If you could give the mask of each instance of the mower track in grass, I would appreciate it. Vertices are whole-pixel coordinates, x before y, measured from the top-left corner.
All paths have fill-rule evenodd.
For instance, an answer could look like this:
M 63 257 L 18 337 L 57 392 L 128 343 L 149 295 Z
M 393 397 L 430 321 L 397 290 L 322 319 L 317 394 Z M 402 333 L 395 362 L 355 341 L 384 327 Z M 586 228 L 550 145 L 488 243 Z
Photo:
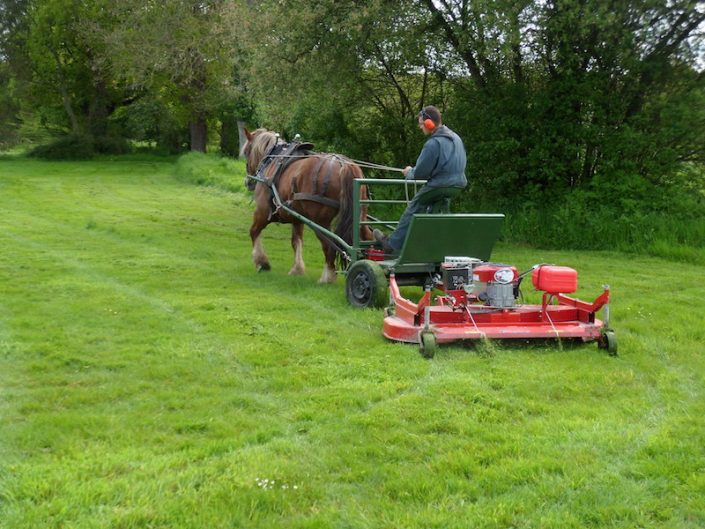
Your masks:
M 612 322 L 620 341 L 620 356 L 612 359 L 591 344 L 511 343 L 441 346 L 434 361 L 423 360 L 416 347 L 386 342 L 381 334 L 382 312 L 354 310 L 345 303 L 343 284 L 318 286 L 323 261 L 318 241 L 308 229 L 305 236 L 306 276 L 286 276 L 293 260 L 288 226 L 269 226 L 263 237 L 274 268 L 268 275 L 254 272 L 248 231 L 251 215 L 245 196 L 185 183 L 173 177 L 173 163 L 159 161 L 52 163 L 3 158 L 0 167 L 0 528 L 48 527 L 249 527 L 449 528 L 484 527 L 672 527 L 693 528 L 705 526 L 705 429 L 705 362 L 701 351 L 705 333 L 699 306 L 705 267 L 606 252 L 555 252 L 500 245 L 492 258 L 526 269 L 537 262 L 574 266 L 580 274 L 578 297 L 592 299 L 606 282 L 612 287 Z M 540 295 L 524 288 L 528 302 Z

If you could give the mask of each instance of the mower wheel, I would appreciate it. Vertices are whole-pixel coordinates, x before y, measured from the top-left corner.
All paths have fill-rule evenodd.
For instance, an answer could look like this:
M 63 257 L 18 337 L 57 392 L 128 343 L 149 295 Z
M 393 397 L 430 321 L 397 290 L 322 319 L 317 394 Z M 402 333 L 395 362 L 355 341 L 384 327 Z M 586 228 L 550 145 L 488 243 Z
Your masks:
M 383 270 L 379 264 L 370 260 L 359 260 L 352 264 L 347 273 L 346 280 L 346 296 L 350 304 L 359 308 L 380 308 L 385 306 L 388 301 L 387 288 L 387 279 Z
M 423 357 L 428 358 L 433 358 L 435 354 L 436 348 L 436 340 L 434 334 L 431 332 L 422 332 L 420 338 L 420 352 Z
M 618 344 L 616 334 L 613 330 L 606 330 L 602 335 L 598 341 L 598 347 L 601 349 L 606 349 L 609 355 L 613 356 L 617 356 Z

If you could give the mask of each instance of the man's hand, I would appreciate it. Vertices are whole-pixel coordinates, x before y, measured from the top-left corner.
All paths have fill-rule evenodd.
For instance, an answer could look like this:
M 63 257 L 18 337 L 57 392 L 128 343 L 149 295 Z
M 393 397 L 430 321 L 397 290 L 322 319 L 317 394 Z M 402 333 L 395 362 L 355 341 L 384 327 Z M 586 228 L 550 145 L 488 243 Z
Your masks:
M 408 166 L 403 169 L 403 175 L 406 177 L 408 173 L 412 168 L 411 166 Z

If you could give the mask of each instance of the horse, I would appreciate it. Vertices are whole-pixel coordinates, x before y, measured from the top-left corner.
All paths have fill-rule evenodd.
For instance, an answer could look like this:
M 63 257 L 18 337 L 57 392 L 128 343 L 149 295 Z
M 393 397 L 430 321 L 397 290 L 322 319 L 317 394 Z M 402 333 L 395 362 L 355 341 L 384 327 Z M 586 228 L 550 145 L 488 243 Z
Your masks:
M 344 156 L 326 153 L 314 153 L 307 150 L 296 150 L 294 154 L 278 156 L 271 153 L 281 150 L 287 145 L 273 132 L 262 128 L 251 132 L 245 128 L 246 143 L 241 151 L 246 160 L 247 174 L 267 179 L 269 184 L 247 178 L 248 188 L 254 192 L 255 210 L 250 232 L 253 247 L 252 256 L 257 271 L 267 271 L 272 268 L 261 241 L 261 234 L 265 227 L 272 222 L 292 224 L 291 244 L 294 252 L 294 264 L 289 271 L 289 275 L 301 275 L 305 273 L 305 266 L 302 255 L 304 224 L 282 208 L 275 207 L 269 185 L 274 185 L 282 202 L 295 211 L 327 230 L 337 218 L 334 233 L 352 245 L 352 179 L 365 177 L 360 167 Z M 314 230 L 321 244 L 325 259 L 325 266 L 318 283 L 332 283 L 336 281 L 336 258 L 344 259 L 344 254 L 323 234 Z M 366 224 L 360 227 L 360 240 L 372 240 L 372 232 Z M 361 199 L 367 198 L 366 188 L 361 186 Z M 366 219 L 366 207 L 361 208 L 361 219 Z M 308 143 L 306 147 L 314 147 Z

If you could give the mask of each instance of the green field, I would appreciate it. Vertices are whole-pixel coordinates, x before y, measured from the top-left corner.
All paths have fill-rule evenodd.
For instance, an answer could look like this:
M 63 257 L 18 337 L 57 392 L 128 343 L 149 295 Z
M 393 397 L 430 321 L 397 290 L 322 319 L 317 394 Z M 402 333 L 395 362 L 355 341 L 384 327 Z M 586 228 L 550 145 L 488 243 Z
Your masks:
M 591 344 L 442 346 L 432 361 L 422 359 L 415 347 L 387 342 L 381 335 L 382 311 L 358 311 L 346 305 L 342 284 L 318 286 L 323 259 L 313 233 L 306 232 L 306 276 L 287 277 L 292 261 L 288 226 L 268 227 L 264 241 L 274 270 L 257 275 L 251 262 L 248 231 L 251 208 L 246 195 L 190 183 L 175 176 L 175 162 L 153 158 L 54 164 L 10 157 L 0 161 L 0 525 L 3 529 L 42 528 L 607 528 L 703 528 L 705 524 L 705 327 L 702 311 L 704 267 L 633 255 L 555 252 L 500 245 L 493 257 L 525 269 L 536 262 L 555 262 L 579 269 L 581 297 L 593 298 L 607 282 L 612 288 L 611 319 L 620 341 L 620 356 L 611 358 Z

